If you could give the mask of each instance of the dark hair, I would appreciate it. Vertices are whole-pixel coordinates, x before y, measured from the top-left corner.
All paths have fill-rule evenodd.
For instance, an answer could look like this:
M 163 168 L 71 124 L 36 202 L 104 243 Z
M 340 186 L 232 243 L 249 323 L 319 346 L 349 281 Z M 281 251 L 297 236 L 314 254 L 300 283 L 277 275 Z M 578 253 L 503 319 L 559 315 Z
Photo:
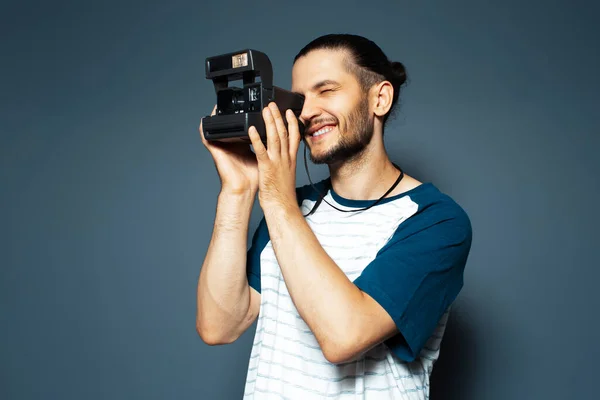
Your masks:
M 347 50 L 351 58 L 347 62 L 349 71 L 356 76 L 362 89 L 366 91 L 374 85 L 385 80 L 389 81 L 392 85 L 394 90 L 391 108 L 384 117 L 384 124 L 395 109 L 399 96 L 401 86 L 406 82 L 407 76 L 404 65 L 400 62 L 394 61 L 390 61 L 380 47 L 372 41 L 364 37 L 351 34 L 329 34 L 318 37 L 301 49 L 294 59 L 294 63 L 301 57 L 314 50 L 322 49 L 331 50 Z

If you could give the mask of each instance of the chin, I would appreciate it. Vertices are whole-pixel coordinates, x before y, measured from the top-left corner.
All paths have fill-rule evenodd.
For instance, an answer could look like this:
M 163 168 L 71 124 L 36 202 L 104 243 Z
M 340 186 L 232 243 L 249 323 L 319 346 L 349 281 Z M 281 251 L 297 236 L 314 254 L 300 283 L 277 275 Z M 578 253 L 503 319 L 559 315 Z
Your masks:
M 316 152 L 310 150 L 310 158 L 313 164 L 325 164 L 329 165 L 337 163 L 337 160 L 334 153 L 333 155 L 330 148 L 326 148 L 328 149 L 323 149 Z

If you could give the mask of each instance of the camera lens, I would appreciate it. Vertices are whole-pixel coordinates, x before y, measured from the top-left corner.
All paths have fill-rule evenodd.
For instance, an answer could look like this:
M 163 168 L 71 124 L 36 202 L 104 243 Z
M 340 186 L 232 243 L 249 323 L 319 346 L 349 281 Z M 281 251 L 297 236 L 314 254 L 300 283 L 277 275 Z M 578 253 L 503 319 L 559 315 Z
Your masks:
M 233 91 L 231 100 L 232 106 L 235 111 L 239 111 L 243 110 L 244 102 L 244 97 L 242 92 L 241 90 L 239 91 Z
M 222 90 L 218 92 L 217 97 L 217 101 L 219 110 L 221 110 L 223 114 L 229 114 L 243 112 L 244 103 L 244 99 L 243 90 L 239 88 L 234 87 L 230 87 Z

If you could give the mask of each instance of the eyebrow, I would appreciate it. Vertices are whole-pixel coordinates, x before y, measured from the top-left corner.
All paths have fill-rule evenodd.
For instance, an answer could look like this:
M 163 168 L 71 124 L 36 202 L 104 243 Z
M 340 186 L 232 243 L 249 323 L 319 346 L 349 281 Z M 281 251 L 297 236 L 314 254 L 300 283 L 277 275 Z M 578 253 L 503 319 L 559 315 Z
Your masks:
M 324 86 L 333 85 L 339 86 L 341 84 L 338 82 L 333 80 L 327 79 L 318 82 L 312 86 L 311 91 L 315 91 Z M 294 93 L 298 93 L 300 92 L 296 92 Z
M 331 80 L 327 79 L 329 80 L 324 80 L 319 82 L 314 85 L 313 84 L 312 90 L 314 91 L 324 86 L 331 85 L 339 85 L 339 83 L 333 80 Z

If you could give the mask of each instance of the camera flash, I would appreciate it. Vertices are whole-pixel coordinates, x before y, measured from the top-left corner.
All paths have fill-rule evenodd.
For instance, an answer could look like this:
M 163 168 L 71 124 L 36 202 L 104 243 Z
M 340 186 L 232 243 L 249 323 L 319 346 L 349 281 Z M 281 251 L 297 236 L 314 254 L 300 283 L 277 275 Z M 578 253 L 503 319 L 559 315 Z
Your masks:
M 248 66 L 248 54 L 246 53 L 240 53 L 242 54 L 237 54 L 232 56 L 232 67 L 235 68 L 243 67 Z

